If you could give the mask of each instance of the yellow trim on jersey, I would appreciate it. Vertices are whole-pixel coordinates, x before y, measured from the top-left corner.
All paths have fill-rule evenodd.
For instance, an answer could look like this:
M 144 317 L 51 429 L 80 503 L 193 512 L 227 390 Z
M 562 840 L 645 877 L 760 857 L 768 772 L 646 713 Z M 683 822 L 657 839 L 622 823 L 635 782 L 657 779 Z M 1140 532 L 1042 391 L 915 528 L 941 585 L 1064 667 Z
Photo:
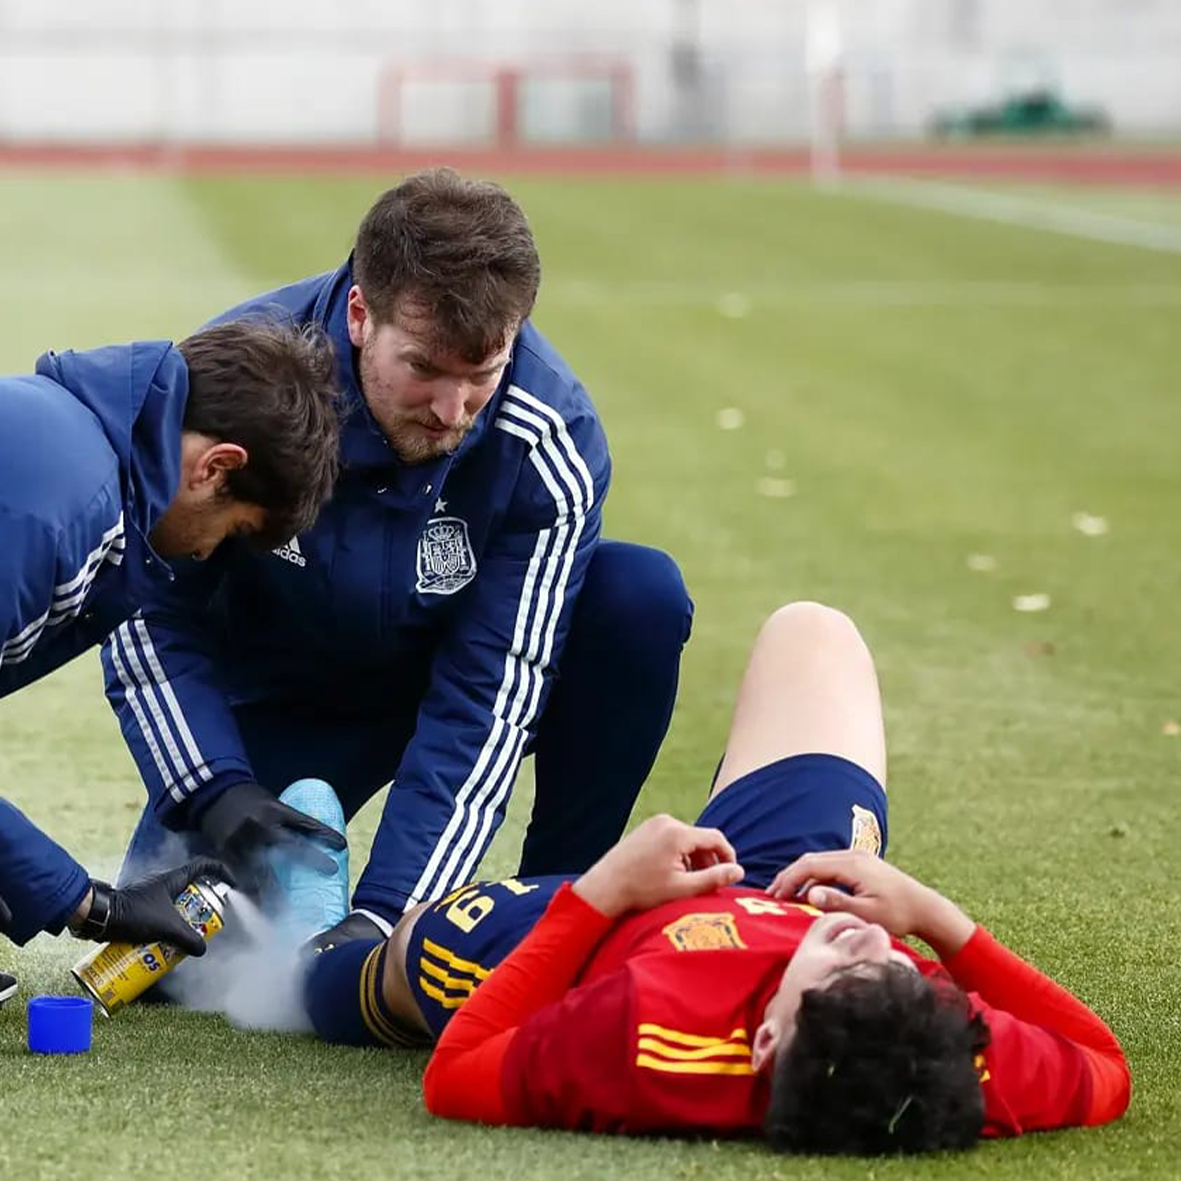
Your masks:
M 467 1002 L 468 996 L 451 996 L 431 983 L 424 977 L 420 976 L 418 983 L 421 990 L 428 996 L 435 1000 L 443 1007 L 447 1009 L 457 1009 Z
M 693 1048 L 676 1048 L 650 1037 L 641 1037 L 638 1042 L 639 1051 L 649 1050 L 662 1055 L 667 1059 L 682 1060 L 699 1060 L 713 1058 L 736 1057 L 750 1059 L 752 1049 L 744 1042 L 723 1042 L 718 1044 Z
M 470 995 L 481 982 L 477 979 L 452 976 L 444 969 L 422 957 L 420 961 L 420 969 L 425 973 L 441 983 L 443 987 L 455 990 L 462 990 Z
M 406 1044 L 404 1039 L 400 1037 L 397 1030 L 380 1011 L 375 1002 L 376 992 L 381 986 L 381 981 L 377 979 L 377 965 L 385 943 L 374 948 L 364 961 L 360 981 L 360 1009 L 362 1017 L 371 1034 L 381 1043 L 388 1046 L 400 1046 Z
M 481 884 L 477 882 L 470 882 L 455 889 L 436 902 L 432 904 L 432 910 L 439 911 L 447 907 L 464 894 L 470 891 Z
M 423 993 L 447 1009 L 455 1009 L 462 1006 L 481 981 L 490 975 L 491 971 L 472 961 L 463 959 L 431 940 L 424 938 L 422 945 L 423 954 L 420 958 L 420 974 L 418 984 Z M 440 982 L 442 987 L 428 980 L 429 976 Z M 428 955 L 441 963 L 433 962 Z
M 754 1071 L 750 1063 L 751 1051 L 744 1027 L 735 1028 L 727 1037 L 707 1036 L 669 1029 L 654 1023 L 641 1023 L 638 1027 L 636 1066 L 662 1072 L 679 1074 L 752 1075 Z
M 756 1073 L 749 1062 L 718 1061 L 708 1062 L 674 1062 L 641 1053 L 636 1056 L 636 1066 L 661 1072 L 674 1073 L 727 1075 L 741 1075 L 748 1076 Z
M 421 949 L 426 953 L 433 956 L 457 971 L 470 973 L 478 980 L 486 979 L 490 975 L 491 971 L 472 961 L 461 959 L 452 952 L 424 937 Z
M 746 1029 L 740 1027 L 733 1030 L 724 1037 L 708 1037 L 670 1029 L 657 1024 L 644 1022 L 639 1025 L 638 1030 L 639 1035 L 653 1035 L 684 1046 L 719 1046 L 735 1040 L 747 1041 Z

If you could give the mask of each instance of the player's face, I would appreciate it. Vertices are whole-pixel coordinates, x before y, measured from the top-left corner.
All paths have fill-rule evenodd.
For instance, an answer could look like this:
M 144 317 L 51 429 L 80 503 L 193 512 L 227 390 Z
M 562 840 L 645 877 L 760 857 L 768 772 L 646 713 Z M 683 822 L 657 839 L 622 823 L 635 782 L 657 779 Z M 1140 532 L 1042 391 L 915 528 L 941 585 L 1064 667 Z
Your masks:
M 266 511 L 260 506 L 222 496 L 213 500 L 194 505 L 172 505 L 161 517 L 151 532 L 150 540 L 157 553 L 166 558 L 187 557 L 205 561 L 224 540 L 232 536 L 247 536 L 263 529 L 266 523 Z
M 768 1003 L 755 1041 L 753 1063 L 757 1070 L 791 1039 L 803 995 L 808 990 L 826 988 L 844 974 L 871 970 L 877 966 L 895 962 L 916 971 L 913 960 L 893 947 L 887 930 L 849 914 L 833 913 L 822 916 L 814 922 L 784 971 L 778 990 Z
M 183 431 L 181 441 L 181 470 L 179 484 L 173 499 L 151 530 L 149 539 L 156 552 L 166 558 L 189 557 L 204 561 L 227 537 L 251 535 L 265 528 L 268 514 L 263 507 L 226 495 L 226 481 L 230 472 L 248 463 L 248 454 L 240 445 L 218 441 L 192 431 Z
M 359 372 L 362 391 L 371 412 L 398 456 L 406 463 L 418 464 L 454 451 L 494 393 L 510 357 L 512 334 L 501 349 L 475 363 L 453 354 L 438 352 L 430 320 L 402 307 L 391 322 L 378 322 L 370 315 L 358 286 L 349 293 L 348 322 L 351 342 L 359 351 Z

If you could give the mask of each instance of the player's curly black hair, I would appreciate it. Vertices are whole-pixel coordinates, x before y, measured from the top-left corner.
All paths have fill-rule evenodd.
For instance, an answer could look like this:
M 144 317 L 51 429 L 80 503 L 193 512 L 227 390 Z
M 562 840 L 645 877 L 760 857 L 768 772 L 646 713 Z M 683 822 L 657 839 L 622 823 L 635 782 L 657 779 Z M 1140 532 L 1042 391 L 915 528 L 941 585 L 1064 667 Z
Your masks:
M 846 973 L 824 988 L 803 992 L 793 1038 L 776 1059 L 764 1132 L 769 1143 L 776 1151 L 819 1154 L 886 1155 L 972 1147 L 980 1135 L 984 1110 L 977 1061 L 990 1036 L 981 1016 L 970 1011 L 965 995 L 948 980 L 924 978 L 900 964 L 886 964 L 869 971 Z

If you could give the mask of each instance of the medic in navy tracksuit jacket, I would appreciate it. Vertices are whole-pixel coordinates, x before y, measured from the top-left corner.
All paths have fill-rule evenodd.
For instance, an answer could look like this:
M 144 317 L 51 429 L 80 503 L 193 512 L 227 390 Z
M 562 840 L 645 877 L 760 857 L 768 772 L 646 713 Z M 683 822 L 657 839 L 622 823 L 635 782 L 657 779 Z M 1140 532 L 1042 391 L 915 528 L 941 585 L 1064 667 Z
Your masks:
M 502 818 L 522 754 L 537 741 L 537 800 L 523 860 L 530 873 L 585 868 L 617 839 L 667 726 L 692 608 L 674 563 L 660 552 L 613 542 L 596 547 L 611 465 L 603 432 L 588 395 L 551 345 L 526 321 L 499 387 L 455 453 L 415 466 L 397 460 L 369 411 L 358 385 L 345 318 L 352 268 L 348 265 L 260 297 L 220 318 L 260 315 L 321 323 L 336 345 L 347 405 L 338 488 L 314 527 L 271 554 L 226 552 L 178 583 L 113 635 L 104 649 L 107 690 L 151 796 L 124 870 L 152 859 L 166 827 L 196 834 L 202 813 L 221 793 L 249 780 L 277 793 L 296 778 L 313 775 L 332 782 L 349 816 L 391 779 L 395 781 L 353 906 L 392 920 L 415 901 L 438 897 L 471 877 Z M 563 657 L 561 694 L 537 731 L 580 589 L 586 584 L 576 633 Z
M 144 342 L 78 353 L 46 354 L 38 360 L 35 374 L 0 378 L 0 697 L 42 677 L 101 640 L 151 593 L 169 582 L 170 568 L 154 554 L 147 536 L 175 494 L 180 475 L 181 437 L 189 377 L 182 355 L 167 342 Z M 72 857 L 8 803 L 0 799 L 0 893 L 12 915 L 5 933 L 21 945 L 41 930 L 59 933 L 91 887 L 89 875 Z

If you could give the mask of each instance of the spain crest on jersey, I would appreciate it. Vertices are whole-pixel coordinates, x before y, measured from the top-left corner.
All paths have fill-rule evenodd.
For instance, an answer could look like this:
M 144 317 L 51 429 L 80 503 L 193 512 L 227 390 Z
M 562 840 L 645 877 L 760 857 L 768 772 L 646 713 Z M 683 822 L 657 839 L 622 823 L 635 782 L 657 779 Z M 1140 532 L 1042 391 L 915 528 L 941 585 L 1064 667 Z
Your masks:
M 416 590 L 421 593 L 451 595 L 466 586 L 475 576 L 477 568 L 476 560 L 470 541 L 466 521 L 456 517 L 436 517 L 428 522 L 418 542 L 416 566 L 417 575 Z
M 680 917 L 663 928 L 663 933 L 677 951 L 700 951 L 733 948 L 742 948 L 746 946 L 739 934 L 734 916 L 724 913 L 692 913 Z
M 850 848 L 864 850 L 876 856 L 880 855 L 882 843 L 881 831 L 877 818 L 873 812 L 857 805 L 852 805 L 852 815 Z

